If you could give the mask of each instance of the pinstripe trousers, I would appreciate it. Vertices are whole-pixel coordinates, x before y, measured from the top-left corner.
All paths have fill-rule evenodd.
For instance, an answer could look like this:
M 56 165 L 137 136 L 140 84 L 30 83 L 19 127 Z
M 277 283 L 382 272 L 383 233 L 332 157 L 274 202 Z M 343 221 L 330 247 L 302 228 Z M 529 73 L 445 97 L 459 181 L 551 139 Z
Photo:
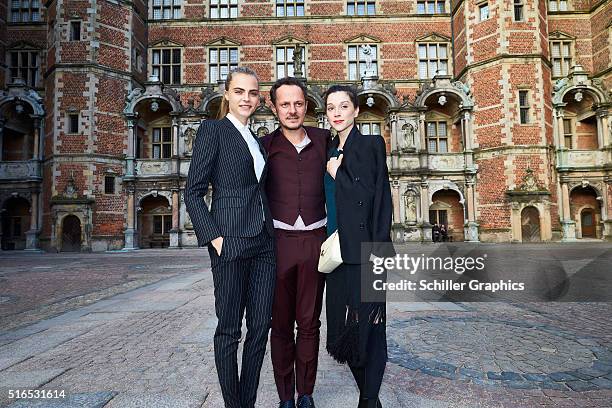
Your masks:
M 221 254 L 217 255 L 216 250 L 209 244 L 209 253 L 211 257 L 215 302 L 215 310 L 218 322 L 214 337 L 215 363 L 226 408 L 253 408 L 255 404 L 261 368 L 265 352 L 271 320 L 276 273 L 275 268 L 274 241 L 264 228 L 257 237 L 224 237 Z M 238 376 L 237 352 L 241 336 L 242 320 L 246 310 L 247 331 L 243 347 L 241 372 Z

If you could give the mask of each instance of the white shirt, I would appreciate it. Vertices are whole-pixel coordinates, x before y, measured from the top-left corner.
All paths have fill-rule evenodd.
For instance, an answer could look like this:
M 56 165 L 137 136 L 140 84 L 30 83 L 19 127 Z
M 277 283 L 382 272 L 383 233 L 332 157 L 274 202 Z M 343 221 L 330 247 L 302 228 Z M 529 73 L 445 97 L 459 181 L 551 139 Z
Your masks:
M 227 117 L 238 130 L 247 144 L 250 152 L 253 159 L 254 170 L 258 181 L 260 181 L 263 171 L 265 164 L 265 160 L 260 150 L 259 144 L 255 137 L 252 133 L 248 125 L 244 125 L 234 116 L 228 112 Z
M 313 223 L 306 226 L 303 221 L 300 214 L 294 224 L 292 225 L 287 224 L 275 219 L 273 220 L 274 228 L 286 230 L 298 230 L 307 231 L 317 229 L 325 226 L 327 222 L 326 217 L 318 221 Z M 293 145 L 299 153 L 309 144 L 311 143 L 311 139 L 310 139 L 304 130 L 305 135 L 304 139 L 299 143 Z

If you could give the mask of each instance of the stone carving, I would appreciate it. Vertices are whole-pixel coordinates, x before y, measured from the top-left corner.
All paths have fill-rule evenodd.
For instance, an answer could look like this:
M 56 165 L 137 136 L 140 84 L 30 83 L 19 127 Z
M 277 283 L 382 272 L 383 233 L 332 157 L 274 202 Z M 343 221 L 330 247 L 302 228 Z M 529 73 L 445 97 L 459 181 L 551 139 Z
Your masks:
M 151 175 L 168 174 L 170 170 L 168 162 L 164 161 L 148 161 L 138 160 L 136 166 L 136 174 L 142 176 Z
M 196 131 L 194 128 L 190 127 L 189 128 L 185 130 L 184 134 L 185 142 L 185 151 L 187 154 L 191 154 L 193 147 L 193 143 L 195 139 L 196 135 Z
M 365 44 L 360 47 L 364 56 L 365 62 L 365 68 L 364 77 L 372 76 L 374 75 L 373 64 L 373 49 L 369 44 Z
M 73 198 L 71 199 L 77 198 L 78 193 L 74 177 L 74 172 L 75 171 L 71 170 L 70 175 L 70 177 L 65 187 L 64 192 L 64 197 L 69 198 Z
M 534 174 L 532 169 L 529 166 L 526 170 L 526 173 L 522 180 L 522 182 L 518 189 L 518 190 L 523 191 L 530 192 L 546 190 L 540 187 Z
M 416 223 L 417 219 L 416 204 L 416 194 L 413 190 L 407 189 L 403 196 L 404 202 L 404 207 L 405 211 L 404 218 L 405 223 Z
M 403 150 L 407 149 L 411 149 L 415 147 L 415 133 L 416 129 L 413 123 L 407 123 L 402 126 L 401 131 L 400 148 Z
M 293 56 L 293 60 L 294 76 L 297 77 L 302 77 L 303 74 L 302 69 L 303 58 L 304 48 L 298 44 L 295 45 Z

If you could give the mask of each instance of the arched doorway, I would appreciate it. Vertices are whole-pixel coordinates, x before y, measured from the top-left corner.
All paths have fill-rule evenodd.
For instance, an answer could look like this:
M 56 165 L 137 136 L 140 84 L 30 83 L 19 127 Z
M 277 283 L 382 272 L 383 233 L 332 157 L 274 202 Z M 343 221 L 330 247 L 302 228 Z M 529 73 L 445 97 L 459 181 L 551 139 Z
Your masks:
M 601 238 L 600 224 L 601 218 L 601 204 L 598 198 L 598 192 L 591 186 L 587 185 L 585 186 L 579 186 L 573 189 L 570 194 L 570 209 L 571 217 L 576 223 L 576 238 Z
M 464 215 L 464 209 L 462 204 L 460 195 L 455 191 L 450 189 L 446 190 L 442 189 L 434 193 L 432 197 L 432 203 L 429 209 L 429 219 L 431 224 L 441 229 L 441 240 L 444 240 L 445 233 L 449 241 L 464 241 L 464 236 L 463 227 L 465 222 Z
M 25 198 L 19 197 L 11 197 L 4 203 L 2 214 L 2 239 L 1 244 L 2 250 L 12 250 L 25 249 L 26 245 L 26 239 L 25 232 L 29 230 L 30 226 L 30 204 Z
M 147 196 L 141 202 L 140 207 L 143 208 L 139 218 L 140 240 L 140 248 L 165 248 L 169 246 L 170 242 L 170 237 L 169 233 L 172 228 L 172 212 L 170 204 L 166 198 L 162 196 Z
M 62 231 L 61 252 L 80 252 L 81 250 L 82 237 L 81 230 L 81 224 L 80 219 L 76 216 L 71 214 L 64 217 L 62 221 Z
M 581 211 L 580 217 L 580 221 L 582 233 L 582 238 L 596 238 L 595 217 L 595 211 L 591 208 L 586 208 Z
M 539 212 L 537 208 L 532 206 L 527 206 L 522 210 L 521 215 L 521 233 L 523 242 L 537 242 L 541 241 L 541 233 L 540 216 Z

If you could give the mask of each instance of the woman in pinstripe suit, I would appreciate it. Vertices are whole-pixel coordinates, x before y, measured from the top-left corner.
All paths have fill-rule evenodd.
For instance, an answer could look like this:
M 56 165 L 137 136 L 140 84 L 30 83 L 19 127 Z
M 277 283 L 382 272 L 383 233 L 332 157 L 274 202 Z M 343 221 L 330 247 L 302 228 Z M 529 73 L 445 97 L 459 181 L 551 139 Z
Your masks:
M 266 154 L 258 139 L 248 128 L 248 119 L 259 104 L 259 86 L 256 74 L 251 69 L 240 67 L 229 73 L 226 80 L 220 119 L 203 121 L 197 133 L 186 188 L 185 201 L 200 245 L 207 245 L 211 259 L 215 300 L 215 310 L 218 322 L 214 337 L 215 362 L 225 406 L 229 408 L 252 408 L 255 404 L 260 373 L 270 326 L 276 272 L 274 251 L 272 219 L 264 191 L 266 175 Z M 246 310 L 247 331 L 243 348 L 241 372 L 238 376 L 237 351 L 241 336 L 242 319 Z M 203 199 L 211 183 L 213 191 L 212 203 L 209 211 Z

